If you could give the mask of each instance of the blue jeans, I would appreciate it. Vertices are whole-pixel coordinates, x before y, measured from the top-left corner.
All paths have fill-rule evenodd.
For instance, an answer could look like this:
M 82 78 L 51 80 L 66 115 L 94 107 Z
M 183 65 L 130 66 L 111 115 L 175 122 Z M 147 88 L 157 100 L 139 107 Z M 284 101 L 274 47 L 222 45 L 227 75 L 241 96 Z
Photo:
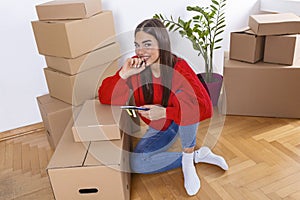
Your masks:
M 182 152 L 169 152 L 167 151 L 174 143 L 179 136 L 181 140 L 182 149 L 187 148 L 194 147 L 196 143 L 196 136 L 197 130 L 199 123 L 191 125 L 185 126 L 179 126 L 173 122 L 168 128 L 167 130 L 163 131 L 156 130 L 150 127 L 145 134 L 140 140 L 131 154 L 130 159 L 131 169 L 133 173 L 141 173 L 145 174 L 156 173 L 167 171 L 176 168 L 181 167 Z

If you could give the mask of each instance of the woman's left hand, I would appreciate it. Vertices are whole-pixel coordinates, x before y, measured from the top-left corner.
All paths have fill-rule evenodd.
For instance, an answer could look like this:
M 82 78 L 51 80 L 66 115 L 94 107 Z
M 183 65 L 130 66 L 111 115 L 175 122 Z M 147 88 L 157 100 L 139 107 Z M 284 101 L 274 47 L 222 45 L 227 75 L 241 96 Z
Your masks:
M 141 107 L 149 108 L 149 110 L 145 111 L 144 110 L 140 110 L 138 111 L 140 115 L 141 114 L 144 117 L 149 119 L 150 120 L 157 120 L 162 118 L 166 118 L 166 108 L 159 105 L 145 105 Z

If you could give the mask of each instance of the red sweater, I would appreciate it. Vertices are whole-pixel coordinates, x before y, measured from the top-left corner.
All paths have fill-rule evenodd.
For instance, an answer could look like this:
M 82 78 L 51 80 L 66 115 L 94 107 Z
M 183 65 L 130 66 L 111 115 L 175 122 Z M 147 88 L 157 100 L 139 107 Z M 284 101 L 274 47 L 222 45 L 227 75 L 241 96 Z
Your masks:
M 166 130 L 173 120 L 177 125 L 190 125 L 211 117 L 212 115 L 212 105 L 208 94 L 195 73 L 190 67 L 185 60 L 178 58 L 174 68 L 173 78 L 171 92 L 167 107 L 166 108 L 166 118 L 152 121 L 141 116 L 143 121 L 150 126 L 158 130 Z M 130 93 L 130 89 L 127 83 L 130 81 L 132 86 L 135 103 L 138 106 L 145 105 L 142 89 L 140 86 L 140 75 L 138 74 L 132 76 L 126 80 L 122 79 L 119 75 L 119 70 L 116 74 L 103 80 L 102 84 L 98 91 L 99 99 L 102 104 L 123 105 L 127 103 Z M 161 79 L 153 77 L 153 89 L 154 91 L 153 104 L 161 104 L 162 94 L 163 90 L 160 86 Z

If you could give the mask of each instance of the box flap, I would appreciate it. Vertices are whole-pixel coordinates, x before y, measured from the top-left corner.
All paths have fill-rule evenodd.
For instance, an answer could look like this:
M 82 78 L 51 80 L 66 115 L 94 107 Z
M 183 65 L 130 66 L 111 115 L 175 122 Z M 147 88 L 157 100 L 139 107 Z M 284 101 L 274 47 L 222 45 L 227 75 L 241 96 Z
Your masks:
M 129 162 L 130 148 L 130 135 L 129 137 L 126 133 L 122 134 L 122 138 L 119 140 L 107 141 L 103 141 L 91 142 L 89 149 L 89 151 L 86 157 L 86 159 L 84 163 L 84 166 L 99 166 L 101 165 L 108 166 L 117 170 L 121 170 L 127 172 L 131 171 L 130 170 Z
M 242 33 L 243 34 L 244 33 L 252 35 L 256 35 L 253 30 L 250 30 L 252 29 L 248 26 L 241 28 L 237 30 L 230 32 L 234 34 L 235 33 Z
M 250 28 L 244 31 L 244 32 L 251 35 L 256 35 L 253 30 L 251 30 Z
M 73 124 L 71 120 L 68 124 L 63 134 L 49 163 L 47 167 L 47 169 L 71 167 L 78 167 L 83 166 L 84 161 L 90 144 L 89 142 L 77 143 L 74 142 L 72 133 L 71 128 Z
M 297 66 L 300 66 L 300 35 L 299 33 L 296 37 L 296 41 L 294 55 L 294 60 L 293 64 Z
M 243 27 L 233 31 L 231 32 L 238 32 L 236 33 L 240 32 L 244 32 L 251 29 L 250 28 L 249 26 L 245 26 L 247 27 Z
M 123 139 L 125 138 L 123 138 L 119 140 L 105 141 L 101 141 L 91 142 L 88 153 L 86 159 L 84 163 L 84 166 L 97 165 L 120 165 L 123 145 Z

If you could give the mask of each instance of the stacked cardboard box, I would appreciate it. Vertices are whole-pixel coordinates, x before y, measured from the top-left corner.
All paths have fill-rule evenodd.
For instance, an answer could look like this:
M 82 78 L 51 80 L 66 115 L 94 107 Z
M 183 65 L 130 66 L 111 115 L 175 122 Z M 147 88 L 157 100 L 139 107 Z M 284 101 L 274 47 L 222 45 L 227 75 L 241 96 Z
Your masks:
M 269 14 L 251 15 L 249 18 L 248 28 L 244 30 L 231 33 L 230 49 L 229 56 L 225 57 L 224 79 L 224 83 L 226 91 L 226 99 L 227 103 L 226 114 L 274 117 L 296 118 L 300 118 L 300 113 L 298 108 L 300 105 L 300 96 L 298 92 L 300 85 L 300 45 L 299 41 L 300 27 L 300 17 L 291 13 L 282 13 L 280 14 Z
M 52 98 L 49 94 L 37 97 L 38 104 L 47 136 L 50 145 L 54 150 L 57 145 L 65 128 L 72 117 L 72 106 L 64 102 L 54 98 Z
M 230 59 L 253 63 L 263 60 L 265 62 L 290 65 L 295 64 L 297 59 L 298 61 L 300 56 L 297 52 L 299 48 L 299 38 L 298 34 L 300 34 L 300 17 L 291 13 L 282 13 L 280 14 L 269 14 L 251 15 L 249 18 L 249 27 L 243 30 L 234 32 L 231 33 L 230 44 Z M 281 53 L 285 51 L 285 55 Z
M 129 151 L 130 147 L 128 132 L 131 133 L 130 120 L 127 115 L 122 114 L 121 110 L 107 105 L 102 105 L 96 100 L 98 88 L 104 78 L 116 73 L 118 65 L 117 60 L 120 54 L 120 48 L 115 39 L 115 33 L 112 11 L 102 11 L 101 0 L 69 0 L 67 1 L 54 1 L 36 6 L 39 20 L 32 22 L 35 37 L 39 53 L 45 56 L 47 66 L 44 70 L 49 90 L 49 94 L 37 97 L 38 104 L 47 133 L 49 142 L 55 150 L 47 169 L 55 199 L 129 199 L 130 195 Z
M 120 54 L 119 46 L 115 39 L 115 32 L 112 12 L 102 10 L 101 0 L 72 0 L 70 1 L 55 1 L 46 3 L 36 6 L 39 20 L 32 22 L 35 38 L 39 53 L 45 56 L 48 67 L 44 69 L 50 95 L 69 104 L 76 106 L 83 104 L 84 100 L 96 98 L 97 94 L 97 89 L 101 82 L 101 77 L 106 77 L 117 71 L 117 62 L 113 62 Z
M 103 79 L 115 73 L 118 67 L 117 60 L 120 54 L 120 48 L 118 43 L 115 39 L 115 32 L 112 12 L 102 10 L 102 5 L 100 0 L 70 0 L 66 1 L 53 1 L 37 5 L 36 9 L 39 20 L 32 22 L 34 34 L 39 53 L 45 56 L 47 66 L 44 71 L 50 95 L 38 97 L 38 102 L 41 114 L 47 130 L 49 142 L 55 150 L 58 141 L 70 118 L 74 116 L 73 110 L 83 104 L 84 100 L 97 98 L 97 90 Z
M 82 108 L 74 122 L 70 121 L 53 155 L 47 168 L 48 173 L 56 200 L 57 199 L 93 199 L 97 200 L 106 199 L 130 199 L 130 168 L 129 164 L 130 138 L 128 134 L 125 130 L 130 131 L 128 116 L 121 112 L 120 108 L 107 105 L 100 104 L 98 100 L 87 100 L 84 104 Z M 121 123 L 129 129 L 117 127 L 122 127 Z

